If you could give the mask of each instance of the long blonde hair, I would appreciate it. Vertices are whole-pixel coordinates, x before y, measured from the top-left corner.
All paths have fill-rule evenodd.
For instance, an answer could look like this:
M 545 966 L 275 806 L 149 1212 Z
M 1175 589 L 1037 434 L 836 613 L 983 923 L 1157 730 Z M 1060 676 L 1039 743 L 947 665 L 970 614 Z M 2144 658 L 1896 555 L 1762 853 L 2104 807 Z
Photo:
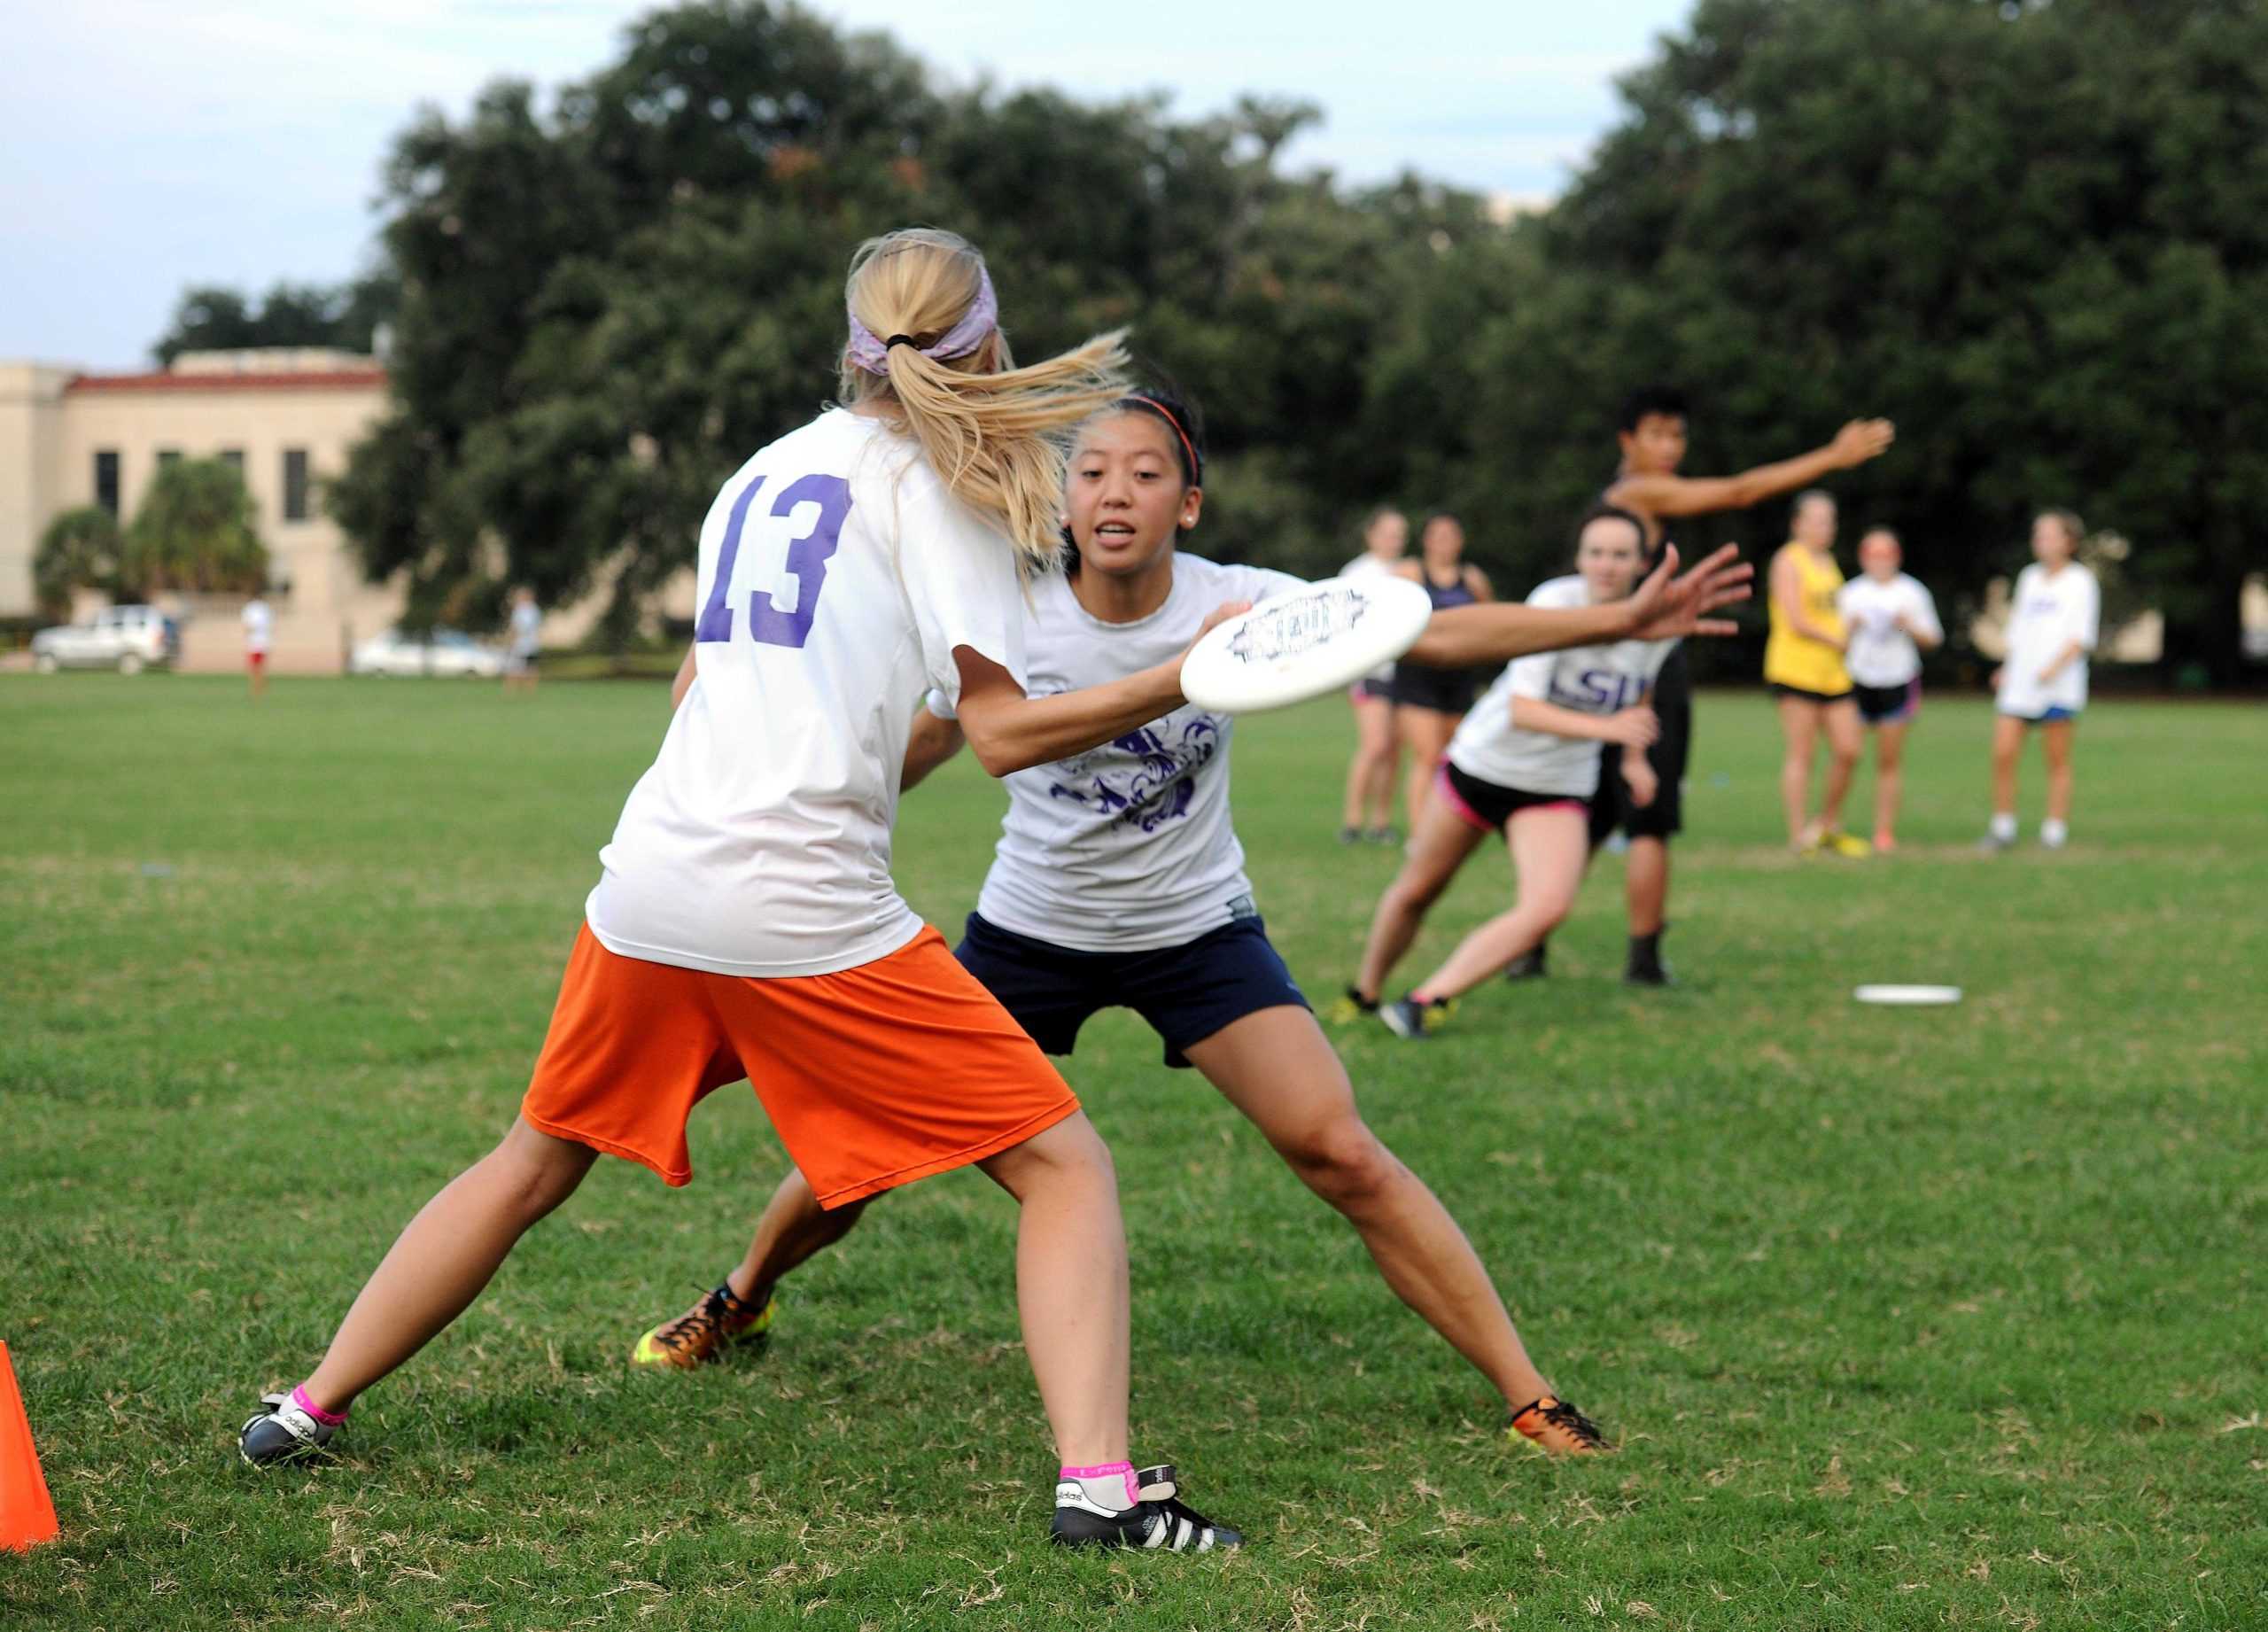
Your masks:
M 844 293 L 851 330 L 840 362 L 840 399 L 846 407 L 874 402 L 919 444 L 926 461 L 957 499 L 996 523 L 1010 540 L 1028 576 L 1053 567 L 1061 549 L 1060 522 L 1070 432 L 1079 423 L 1115 402 L 1126 389 L 1123 330 L 1096 337 L 1068 352 L 1021 369 L 1014 367 L 1005 336 L 997 326 L 961 354 L 943 357 L 927 353 L 991 297 L 983 257 L 967 240 L 944 229 L 911 227 L 866 241 L 852 258 Z

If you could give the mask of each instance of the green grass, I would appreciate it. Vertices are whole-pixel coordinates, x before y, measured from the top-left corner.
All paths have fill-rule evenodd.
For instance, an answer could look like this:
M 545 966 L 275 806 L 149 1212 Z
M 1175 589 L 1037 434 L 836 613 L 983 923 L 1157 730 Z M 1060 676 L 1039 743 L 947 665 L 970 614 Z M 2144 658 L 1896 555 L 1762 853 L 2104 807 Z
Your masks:
M 1369 1115 L 1470 1229 L 1546 1370 L 1627 1442 L 1620 1457 L 1565 1466 L 1508 1450 L 1487 1390 L 1381 1286 L 1359 1247 L 1199 1078 L 1159 1069 L 1154 1039 L 1122 1013 L 1093 1023 L 1070 1073 L 1115 1148 L 1134 1233 L 1138 1454 L 1180 1460 L 1200 1504 L 1248 1527 L 1257 1545 L 1227 1560 L 1060 1558 L 1040 1544 L 1052 1469 L 1016 1334 L 1007 1201 L 970 1173 L 915 1186 L 797 1279 L 770 1356 L 696 1377 L 632 1375 L 627 1344 L 729 1264 L 782 1159 L 750 1094 L 725 1090 L 695 1119 L 691 1191 L 607 1162 L 460 1324 L 361 1404 L 336 1466 L 263 1477 L 236 1465 L 231 1435 L 258 1391 L 299 1377 L 393 1232 L 511 1117 L 607 831 L 663 722 L 656 686 L 552 686 L 519 705 L 481 686 L 279 681 L 257 711 L 229 681 L 72 676 L 0 683 L 0 1309 L 65 1530 L 59 1545 L 0 1562 L 0 1625 L 47 1627 L 1201 1628 L 2234 1628 L 2268 1624 L 2268 731 L 2257 709 L 2106 704 L 2083 727 L 2076 844 L 1982 859 L 1983 708 L 1934 700 L 1915 737 L 1906 853 L 1868 865 L 1794 863 L 1775 844 L 1774 727 L 1757 699 L 1705 696 L 1668 950 L 1684 984 L 1662 995 L 1622 989 L 1618 865 L 1591 881 L 1542 987 L 1486 989 L 1422 1052 L 1365 1029 L 1343 1040 Z M 1332 842 L 1348 724 L 1335 703 L 1248 725 L 1238 756 L 1240 824 L 1270 927 L 1314 997 L 1336 991 L 1393 858 Z M 966 760 L 913 797 L 897 849 L 910 897 L 950 928 L 974 900 L 1001 801 Z M 1503 862 L 1484 855 L 1445 903 L 1416 963 L 1504 898 Z M 1949 1011 L 1863 1010 L 1848 999 L 1860 980 L 1952 981 L 1969 995 Z

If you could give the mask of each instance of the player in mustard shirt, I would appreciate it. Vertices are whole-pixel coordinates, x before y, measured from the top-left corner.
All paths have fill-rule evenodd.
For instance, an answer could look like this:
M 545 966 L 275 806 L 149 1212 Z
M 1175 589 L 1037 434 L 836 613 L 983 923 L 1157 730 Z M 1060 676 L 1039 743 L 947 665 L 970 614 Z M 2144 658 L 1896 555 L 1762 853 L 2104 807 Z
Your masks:
M 1826 851 L 1860 859 L 1871 853 L 1868 842 L 1842 831 L 1839 815 L 1864 742 L 1863 728 L 1844 660 L 1848 637 L 1837 600 L 1845 579 L 1832 555 L 1837 509 L 1832 495 L 1814 488 L 1797 495 L 1789 540 L 1776 554 L 1770 567 L 1769 629 L 1764 675 L 1776 697 L 1786 745 L 1780 783 L 1790 843 L 1801 854 Z M 1806 819 L 1814 747 L 1824 734 L 1830 758 L 1821 810 L 1816 819 Z

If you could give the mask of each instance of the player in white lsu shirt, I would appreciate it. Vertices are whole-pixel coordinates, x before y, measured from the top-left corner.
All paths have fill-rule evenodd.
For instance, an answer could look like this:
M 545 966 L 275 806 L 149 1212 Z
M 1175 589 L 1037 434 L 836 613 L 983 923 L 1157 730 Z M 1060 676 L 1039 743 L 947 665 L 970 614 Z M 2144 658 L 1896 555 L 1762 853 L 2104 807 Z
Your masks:
M 2073 790 L 2073 749 L 2076 722 L 2088 702 L 2088 658 L 2099 638 L 2100 590 L 2093 573 L 2074 559 L 2085 524 L 2070 509 L 2048 509 L 2035 517 L 2030 543 L 2036 560 L 2019 573 L 2012 596 L 2005 660 L 1993 677 L 1997 715 L 1992 750 L 1992 813 L 1983 849 L 1997 851 L 2016 841 L 2017 767 L 2025 736 L 2038 727 L 2048 766 L 2047 812 L 2039 832 L 2042 845 L 2058 849 L 2067 842 Z
M 1863 534 L 1858 549 L 1861 575 L 1846 582 L 1837 595 L 1837 608 L 1845 621 L 1848 643 L 1844 657 L 1861 721 L 1873 734 L 1876 753 L 1874 851 L 1885 854 L 1896 849 L 1895 828 L 1901 801 L 1903 751 L 1906 735 L 1920 710 L 1922 653 L 1940 645 L 1944 635 L 1932 596 L 1923 585 L 1901 571 L 1902 547 L 1896 532 L 1887 526 L 1875 526 Z
M 1650 701 L 1654 680 L 1675 641 L 1628 639 L 1521 658 L 1510 666 L 1459 726 L 1401 874 L 1379 902 L 1350 1001 L 1376 1009 L 1386 1025 L 1405 1038 L 1422 1038 L 1445 1016 L 1447 1003 L 1532 950 L 1570 911 L 1589 856 L 1590 803 L 1598 790 L 1602 742 L 1620 746 L 1622 772 L 1635 805 L 1651 804 L 1659 788 L 1645 752 L 1660 730 Z M 1400 1000 L 1380 1002 L 1387 977 L 1413 941 L 1429 909 L 1476 848 L 1499 831 L 1505 836 L 1518 875 L 1513 907 L 1469 934 L 1442 966 Z M 1527 598 L 1531 607 L 1567 608 L 1611 604 L 1629 595 L 1643 568 L 1643 524 L 1630 512 L 1602 504 L 1585 515 L 1577 532 L 1576 574 L 1548 580 Z

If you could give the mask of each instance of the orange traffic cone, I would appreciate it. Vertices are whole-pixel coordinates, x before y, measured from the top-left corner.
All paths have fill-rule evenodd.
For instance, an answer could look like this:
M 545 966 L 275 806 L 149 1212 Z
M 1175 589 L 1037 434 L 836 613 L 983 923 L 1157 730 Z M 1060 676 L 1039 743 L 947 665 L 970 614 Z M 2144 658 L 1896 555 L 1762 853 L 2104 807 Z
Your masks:
M 57 1516 L 43 1478 L 6 1345 L 0 1341 L 0 1549 L 25 1550 L 58 1538 L 59 1529 Z

